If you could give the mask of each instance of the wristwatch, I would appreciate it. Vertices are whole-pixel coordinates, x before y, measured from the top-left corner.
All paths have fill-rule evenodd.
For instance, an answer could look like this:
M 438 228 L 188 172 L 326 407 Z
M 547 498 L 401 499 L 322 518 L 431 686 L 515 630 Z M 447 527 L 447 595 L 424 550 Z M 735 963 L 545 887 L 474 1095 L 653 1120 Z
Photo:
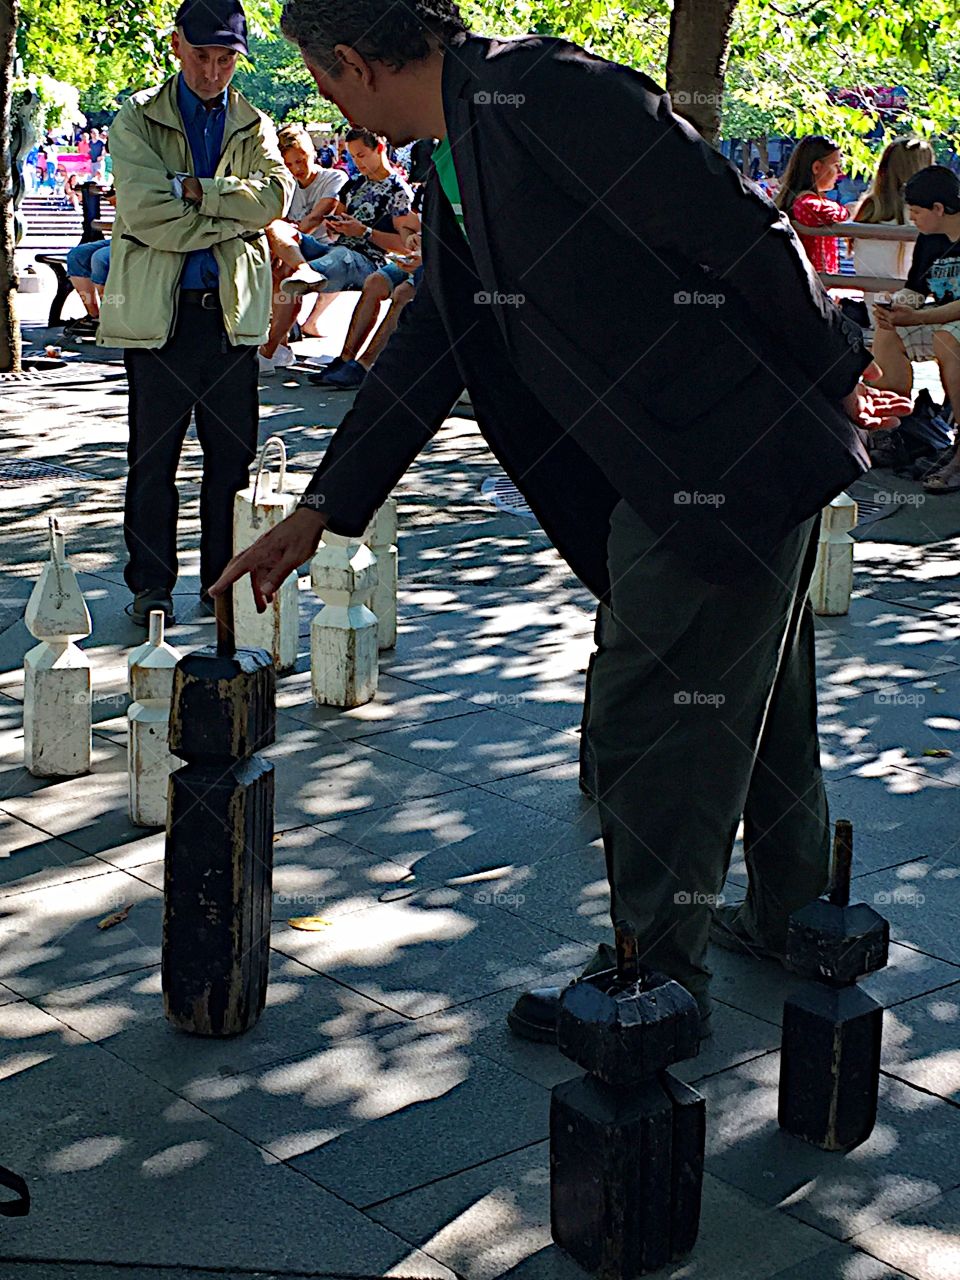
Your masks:
M 365 241 L 369 242 L 372 238 L 373 232 L 373 228 L 369 226 L 365 226 L 363 233 L 361 238 Z

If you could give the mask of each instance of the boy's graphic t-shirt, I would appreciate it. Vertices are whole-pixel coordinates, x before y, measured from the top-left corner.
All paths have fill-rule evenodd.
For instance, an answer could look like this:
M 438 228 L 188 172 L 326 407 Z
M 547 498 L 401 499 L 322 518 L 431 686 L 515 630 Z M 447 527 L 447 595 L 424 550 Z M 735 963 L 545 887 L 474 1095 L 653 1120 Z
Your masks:
M 950 241 L 946 235 L 919 235 L 917 240 L 910 272 L 905 286 L 926 297 L 932 296 L 936 305 L 960 301 L 960 241 Z

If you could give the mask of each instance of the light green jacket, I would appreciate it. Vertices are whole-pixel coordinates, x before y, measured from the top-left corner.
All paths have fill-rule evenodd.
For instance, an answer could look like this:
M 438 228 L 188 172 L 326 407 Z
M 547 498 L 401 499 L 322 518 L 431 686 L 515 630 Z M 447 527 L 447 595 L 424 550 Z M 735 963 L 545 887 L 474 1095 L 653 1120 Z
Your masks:
M 265 339 L 269 325 L 271 296 L 270 256 L 263 228 L 281 215 L 293 191 L 293 179 L 281 160 L 272 124 L 231 87 L 229 92 L 222 150 L 215 177 L 199 180 L 204 194 L 199 207 L 172 196 L 171 181 L 176 173 L 193 173 L 193 161 L 177 103 L 175 75 L 157 89 L 138 92 L 123 104 L 110 130 L 110 149 L 114 164 L 117 210 L 111 241 L 111 261 L 102 304 L 98 344 L 109 347 L 158 348 L 170 338 L 176 316 L 180 279 L 187 252 L 211 247 L 219 267 L 219 292 L 227 335 L 232 345 L 257 345 Z

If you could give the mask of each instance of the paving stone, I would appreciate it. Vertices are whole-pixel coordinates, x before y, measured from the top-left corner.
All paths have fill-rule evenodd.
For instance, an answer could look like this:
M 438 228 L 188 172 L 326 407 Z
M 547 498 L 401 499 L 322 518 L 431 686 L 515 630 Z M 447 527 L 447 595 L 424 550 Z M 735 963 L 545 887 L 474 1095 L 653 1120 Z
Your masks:
M 896 1266 L 918 1280 L 954 1280 L 960 1272 L 960 1193 L 952 1191 L 925 1204 L 905 1210 L 886 1222 L 868 1229 L 855 1238 L 855 1243 L 877 1256 Z
M 319 1240 L 325 1269 L 348 1276 L 378 1274 L 399 1267 L 398 1274 L 448 1277 L 452 1274 L 283 1164 L 264 1159 L 264 1153 L 199 1109 L 149 1079 L 97 1045 L 85 1043 L 49 1015 L 27 1003 L 0 1008 L 1 1073 L 16 1078 L 17 1106 L 5 1120 L 4 1160 L 26 1177 L 34 1200 L 34 1213 L 5 1225 L 3 1253 L 51 1260 L 80 1258 L 130 1266 L 207 1267 L 223 1271 L 317 1269 Z
M 566 851 L 584 848 L 585 835 L 566 823 L 550 819 L 482 788 L 468 787 L 370 812 L 344 813 L 338 820 L 324 819 L 321 827 L 345 841 L 359 845 L 409 869 L 415 876 L 402 891 L 405 897 L 424 886 L 434 886 L 451 879 L 478 894 L 492 887 L 483 882 L 521 873 L 522 869 Z
M 920 1089 L 955 1102 L 960 1102 L 960 982 L 932 994 L 899 1004 L 884 1013 L 883 1052 L 883 1070 Z
M 328 824 L 348 815 L 392 805 L 420 797 L 438 795 L 458 789 L 463 784 L 448 775 L 372 749 L 360 741 L 339 741 L 323 729 L 284 716 L 279 718 L 277 742 L 265 753 L 279 771 L 274 819 L 276 831 L 311 824 Z
M 837 1244 L 810 1258 L 775 1273 L 769 1280 L 809 1280 L 814 1277 L 818 1280 L 912 1280 L 907 1276 L 874 1257 L 849 1246 Z
M 487 647 L 476 653 L 451 641 L 449 647 L 409 657 L 381 657 L 381 668 L 391 674 L 462 698 L 480 706 L 559 730 L 574 731 L 579 727 L 582 717 L 586 665 L 592 650 L 592 642 L 566 646 L 556 653 L 541 649 L 532 653 L 518 651 L 505 645 Z
M 708 953 L 708 962 L 713 974 L 711 990 L 715 998 L 778 1026 L 782 1023 L 783 1001 L 806 981 L 788 972 L 777 961 L 750 957 L 713 945 Z M 864 978 L 859 985 L 886 1007 L 927 993 L 956 982 L 958 975 L 957 966 L 932 957 L 906 946 L 891 943 L 888 967 Z
M 858 899 L 865 901 L 890 921 L 891 934 L 898 942 L 960 966 L 960 945 L 957 938 L 956 922 L 960 911 L 960 866 L 935 859 L 924 859 L 858 878 L 855 891 Z
M 387 1201 L 370 1209 L 370 1216 L 388 1225 L 405 1239 L 423 1241 L 422 1246 L 468 1280 L 491 1280 L 506 1275 L 513 1280 L 581 1280 L 585 1273 L 552 1244 L 549 1226 L 549 1149 L 545 1141 Z M 699 1239 L 690 1258 L 655 1273 L 669 1280 L 761 1280 L 769 1275 L 771 1268 L 811 1257 L 823 1248 L 823 1236 L 707 1175 L 705 1179 Z
M 311 696 L 311 680 L 308 661 L 306 670 L 281 678 L 277 688 L 277 709 L 283 716 L 325 729 L 336 739 L 345 740 L 362 737 L 396 727 L 421 724 L 480 711 L 477 707 L 464 700 L 380 672 L 378 690 L 373 700 L 357 708 L 345 709 L 318 706 Z
M 498 777 L 520 774 L 573 759 L 578 754 L 578 743 L 573 735 L 545 729 L 539 724 L 493 710 L 480 714 L 470 714 L 411 728 L 385 731 L 364 739 L 364 745 L 415 764 L 419 768 L 438 771 L 462 784 L 482 783 Z
M 293 1159 L 292 1165 L 351 1203 L 363 1208 L 476 1163 L 522 1147 L 547 1135 L 549 1094 L 537 1085 L 481 1057 L 470 1063 L 469 1074 L 438 1097 L 433 1097 L 368 1121 Z
M 854 824 L 854 871 L 876 870 L 925 857 L 935 860 L 960 856 L 960 834 L 957 817 L 960 807 L 958 789 L 935 778 L 887 764 L 881 760 L 850 777 L 827 784 L 831 818 L 848 817 Z
M 834 701 L 821 693 L 819 701 L 819 719 L 824 768 L 830 775 L 840 775 L 873 760 L 882 759 L 889 764 L 924 769 L 936 762 L 922 753 L 931 749 L 960 754 L 960 667 L 953 671 L 919 681 L 886 686 L 852 699 Z
M 955 1154 L 960 1135 L 960 1109 L 889 1077 L 881 1077 L 878 1121 L 868 1141 L 844 1156 L 822 1151 L 782 1132 L 777 1125 L 779 1052 L 758 1058 L 703 1081 L 697 1086 L 708 1100 L 707 1169 L 711 1174 L 770 1205 L 778 1205 L 789 1214 L 843 1241 L 903 1210 L 923 1203 L 960 1183 Z
M 195 1089 L 198 1098 L 212 1083 L 215 1089 L 232 1088 L 223 1081 L 309 1051 L 316 1052 L 402 1021 L 399 1015 L 279 953 L 271 952 L 267 1004 L 257 1024 L 242 1036 L 219 1039 L 188 1035 L 173 1027 L 164 1017 L 159 966 L 104 977 L 93 982 L 58 989 L 36 998 L 39 1005 L 86 1039 L 100 1043 L 124 1061 L 180 1094 Z
M 440 887 L 420 893 L 415 901 L 384 902 L 333 919 L 329 928 L 309 933 L 274 927 L 272 942 L 275 949 L 408 1016 L 418 1017 L 520 983 L 539 985 L 544 976 L 565 968 L 585 963 L 591 949 L 495 908 L 475 903 L 471 896 L 452 887 Z
M 31 794 L 5 799 L 0 803 L 4 811 L 33 825 L 86 853 L 101 853 L 143 837 L 145 831 L 130 822 L 128 807 L 128 784 L 125 748 L 105 742 L 103 752 L 98 751 L 92 772 L 81 777 L 54 781 Z
M 160 962 L 162 896 L 148 884 L 121 870 L 7 897 L 0 901 L 0 978 L 21 996 L 36 997 L 57 987 L 73 985 L 111 974 L 127 972 Z M 132 907 L 125 920 L 100 930 L 99 923 L 122 911 L 128 904 Z
M 38 887 L 111 870 L 106 863 L 85 855 L 77 849 L 16 818 L 0 809 L 0 897 L 32 887 Z
M 572 759 L 558 765 L 545 767 L 517 776 L 489 781 L 483 784 L 484 788 L 556 819 L 569 822 L 585 833 L 586 839 L 591 840 L 600 835 L 600 823 L 597 808 L 579 789 L 579 759 Z

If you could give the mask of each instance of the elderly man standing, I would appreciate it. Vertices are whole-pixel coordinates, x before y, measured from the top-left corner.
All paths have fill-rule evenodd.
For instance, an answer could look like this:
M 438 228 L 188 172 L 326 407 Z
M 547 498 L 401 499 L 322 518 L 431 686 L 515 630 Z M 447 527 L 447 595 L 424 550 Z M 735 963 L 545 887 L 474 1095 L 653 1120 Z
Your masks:
M 200 599 L 209 607 L 207 591 L 231 557 L 233 497 L 247 482 L 258 434 L 257 350 L 269 327 L 271 283 L 270 260 L 264 228 L 283 213 L 294 183 L 282 161 L 272 125 L 230 86 L 238 53 L 247 53 L 246 20 L 239 0 L 184 0 L 176 15 L 171 46 L 182 70 L 158 88 L 134 94 L 120 109 L 110 136 L 118 195 L 110 273 L 101 314 L 99 345 L 124 348 L 129 385 L 129 468 L 123 525 L 128 553 L 125 580 L 134 594 L 131 617 L 145 627 L 151 610 L 160 609 L 173 621 L 172 591 L 177 577 L 177 465 L 192 412 L 204 458 L 200 516 Z

